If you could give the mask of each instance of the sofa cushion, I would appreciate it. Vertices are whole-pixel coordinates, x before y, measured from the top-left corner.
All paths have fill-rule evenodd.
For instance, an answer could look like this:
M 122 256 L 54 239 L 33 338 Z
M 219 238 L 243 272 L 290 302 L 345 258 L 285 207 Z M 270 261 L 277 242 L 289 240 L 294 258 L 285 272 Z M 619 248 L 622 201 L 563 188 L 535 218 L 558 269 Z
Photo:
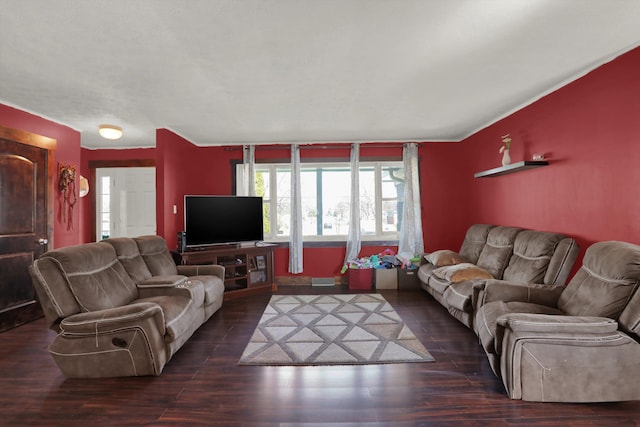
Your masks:
M 478 259 L 486 243 L 488 235 L 491 229 L 495 227 L 494 225 L 482 224 L 473 224 L 467 231 L 460 250 L 459 254 L 469 262 L 477 264 Z
M 516 235 L 522 230 L 517 228 L 502 226 L 496 226 L 489 231 L 486 244 L 481 253 L 476 264 L 480 267 L 488 271 L 495 279 L 503 279 L 503 273 L 511 257 L 513 251 L 513 247 Z
M 523 283 L 543 283 L 544 278 L 551 259 L 558 244 L 565 236 L 559 234 L 529 230 L 523 230 L 517 234 L 514 242 L 513 253 L 503 275 L 503 279 Z
M 164 295 L 138 299 L 136 302 L 151 302 L 160 306 L 164 316 L 166 330 L 165 339 L 166 342 L 172 342 L 182 335 L 186 333 L 190 336 L 193 329 L 193 325 L 199 325 L 203 322 L 202 315 L 202 311 L 198 309 L 191 299 L 186 297 L 173 295 L 169 296 Z
M 98 242 L 62 248 L 45 254 L 44 257 L 55 259 L 69 282 L 69 288 L 83 311 L 94 311 L 126 305 L 138 297 L 137 287 L 117 258 L 114 248 L 109 244 L 102 242 Z
M 468 262 L 465 258 L 458 254 L 457 252 L 449 250 L 438 250 L 429 254 L 425 255 L 425 259 L 432 264 L 437 267 L 452 265 Z
M 221 298 L 223 297 L 224 291 L 224 283 L 222 279 L 216 276 L 206 275 L 199 275 L 195 276 L 191 276 L 187 279 L 191 282 L 194 281 L 199 281 L 203 284 L 204 288 L 204 305 L 209 305 L 217 302 Z
M 123 237 L 104 239 L 103 242 L 107 243 L 113 246 L 116 252 L 118 259 L 124 267 L 128 274 L 133 279 L 135 283 L 141 283 L 153 276 L 147 267 L 141 255 L 136 241 L 131 238 Z
M 436 268 L 433 272 L 434 275 L 441 279 L 446 280 L 452 283 L 456 283 L 476 279 L 489 279 L 493 278 L 489 272 L 471 263 L 459 263 L 461 264 L 452 265 Z
M 558 307 L 568 315 L 608 317 L 614 319 L 618 318 L 638 287 L 640 280 L 640 251 L 638 247 L 629 243 L 609 241 L 595 243 L 587 249 L 583 261 L 583 265 L 570 282 L 559 298 Z
M 472 305 L 473 281 L 464 281 L 459 283 L 454 283 L 448 287 L 444 294 L 444 297 L 447 304 L 448 308 L 454 308 L 460 311 L 467 312 L 472 312 Z
M 429 263 L 424 263 L 419 266 L 418 271 L 418 276 L 421 281 L 425 283 L 427 283 L 432 275 L 433 270 L 437 267 Z
M 143 259 L 149 270 L 153 276 L 160 276 L 177 275 L 177 268 L 173 260 L 168 251 L 165 240 L 162 237 L 153 235 L 134 238 Z
M 573 266 L 579 254 L 580 248 L 575 239 L 567 237 L 559 242 L 550 261 L 547 271 L 543 280 L 543 284 L 556 285 L 565 285 L 567 282 L 571 273 Z
M 442 279 L 436 275 L 432 273 L 428 279 L 428 285 L 431 290 L 436 293 L 442 295 L 451 284 L 450 280 Z M 420 276 L 420 269 L 418 275 Z

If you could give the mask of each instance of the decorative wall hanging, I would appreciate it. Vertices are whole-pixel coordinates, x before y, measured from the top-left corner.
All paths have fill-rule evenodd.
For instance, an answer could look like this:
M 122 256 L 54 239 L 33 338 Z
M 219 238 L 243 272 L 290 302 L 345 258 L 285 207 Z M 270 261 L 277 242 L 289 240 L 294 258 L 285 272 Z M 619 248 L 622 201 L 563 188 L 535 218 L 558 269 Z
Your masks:
M 60 163 L 59 166 L 59 190 L 63 198 L 61 211 L 62 215 L 62 222 L 68 222 L 67 230 L 73 230 L 73 208 L 77 201 L 75 184 L 76 180 L 76 167 L 73 165 L 68 165 Z
M 89 185 L 88 180 L 84 176 L 80 175 L 79 180 L 79 197 L 82 198 L 89 194 Z

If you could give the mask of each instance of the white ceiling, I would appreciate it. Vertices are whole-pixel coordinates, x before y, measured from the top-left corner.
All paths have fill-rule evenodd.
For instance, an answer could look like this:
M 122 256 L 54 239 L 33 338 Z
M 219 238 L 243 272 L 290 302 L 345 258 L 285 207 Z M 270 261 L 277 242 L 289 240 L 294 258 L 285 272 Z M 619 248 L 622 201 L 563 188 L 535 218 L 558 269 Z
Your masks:
M 457 141 L 640 44 L 640 0 L 143 0 L 0 0 L 0 101 L 80 130 L 84 148 L 155 146 L 155 128 L 168 128 L 198 145 L 223 145 L 245 143 L 377 141 Z M 96 128 L 104 122 L 123 126 L 125 135 L 118 143 L 99 138 Z

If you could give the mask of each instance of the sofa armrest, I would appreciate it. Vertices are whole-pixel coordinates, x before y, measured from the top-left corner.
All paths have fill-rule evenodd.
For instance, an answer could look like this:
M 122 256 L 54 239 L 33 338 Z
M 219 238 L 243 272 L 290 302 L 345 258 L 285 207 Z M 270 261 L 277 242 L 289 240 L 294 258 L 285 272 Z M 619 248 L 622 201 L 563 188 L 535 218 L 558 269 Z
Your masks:
M 183 276 L 159 276 L 156 278 L 152 278 L 137 285 L 140 299 L 161 296 L 179 296 L 187 298 L 192 301 L 199 307 L 204 301 L 204 284 L 199 280 L 190 280 Z M 163 277 L 181 277 L 183 280 L 169 281 L 165 281 L 159 280 Z
M 209 275 L 218 277 L 224 281 L 224 277 L 225 271 L 224 266 L 212 264 L 207 265 L 178 265 L 177 267 L 178 273 L 187 276 Z
M 525 284 L 500 280 L 494 280 L 490 279 L 483 283 L 481 282 L 474 284 L 474 300 L 476 309 L 487 303 L 493 301 L 516 302 L 526 302 L 556 308 L 559 297 L 565 287 L 561 285 L 553 286 L 538 284 Z
M 582 316 L 549 315 L 541 314 L 517 313 L 511 313 L 498 317 L 497 323 L 500 327 L 507 328 L 515 332 L 538 332 L 546 334 L 551 333 L 576 334 L 580 333 L 593 334 L 599 334 L 615 332 L 618 330 L 618 324 L 615 320 L 604 317 Z
M 420 255 L 420 265 L 429 264 L 431 264 L 426 258 L 429 253 L 430 252 L 425 252 Z
M 146 319 L 151 319 L 154 326 L 161 336 L 166 332 L 165 328 L 164 315 L 160 306 L 150 302 L 138 302 L 119 307 L 108 309 L 76 314 L 63 319 L 60 325 L 62 332 L 66 334 L 91 335 L 96 335 L 102 332 L 124 329 L 128 327 L 139 327 Z
M 484 294 L 484 290 L 486 286 L 487 281 L 493 279 L 477 279 L 473 281 L 471 296 L 471 302 L 474 313 L 481 304 L 480 301 Z
M 187 277 L 183 275 L 162 275 L 160 276 L 153 276 L 141 282 L 137 283 L 137 288 L 167 287 L 174 287 L 182 284 L 187 281 Z

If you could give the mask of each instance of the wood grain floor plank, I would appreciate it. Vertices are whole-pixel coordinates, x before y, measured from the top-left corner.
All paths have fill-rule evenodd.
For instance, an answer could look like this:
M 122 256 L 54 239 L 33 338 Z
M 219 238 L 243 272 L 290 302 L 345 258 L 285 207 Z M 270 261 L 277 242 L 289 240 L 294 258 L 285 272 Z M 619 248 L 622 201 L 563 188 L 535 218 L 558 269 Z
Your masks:
M 302 366 L 294 367 L 238 366 L 237 362 L 267 303 L 270 295 L 258 295 L 225 301 L 222 310 L 200 328 L 167 365 L 160 377 L 89 379 L 64 379 L 46 351 L 54 336 L 41 319 L 0 334 L 0 404 L 3 409 L 0 425 L 85 427 L 109 425 L 305 427 L 320 426 L 412 427 L 417 426 L 575 426 L 640 425 L 640 402 L 589 404 L 561 404 L 514 401 L 508 399 L 501 383 L 493 374 L 475 335 L 452 317 L 425 292 L 417 291 L 384 291 L 384 295 L 434 357 L 436 362 L 361 366 Z M 279 294 L 349 293 L 345 287 L 317 288 L 297 286 L 279 288 Z

